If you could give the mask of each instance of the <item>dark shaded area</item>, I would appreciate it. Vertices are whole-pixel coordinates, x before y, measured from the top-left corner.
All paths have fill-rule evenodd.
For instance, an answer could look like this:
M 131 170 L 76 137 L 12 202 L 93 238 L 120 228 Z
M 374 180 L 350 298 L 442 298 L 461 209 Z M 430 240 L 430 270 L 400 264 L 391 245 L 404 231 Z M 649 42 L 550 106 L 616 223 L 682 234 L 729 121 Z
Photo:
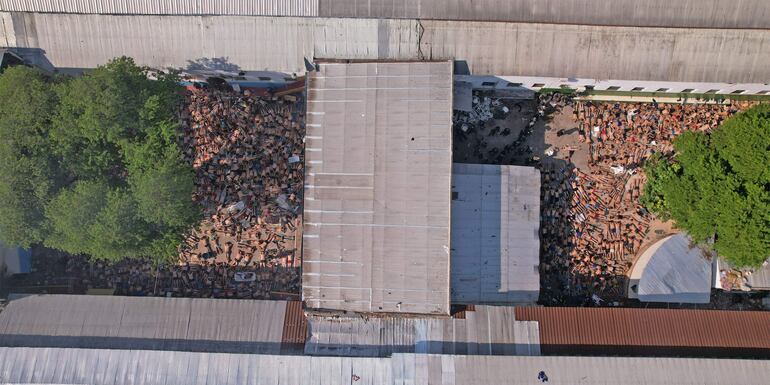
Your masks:
M 23 59 L 12 52 L 5 49 L 0 49 L 0 73 L 6 68 L 11 66 L 26 65 Z
M 44 71 L 51 73 L 56 71 L 56 69 L 51 62 L 47 59 L 45 51 L 39 48 L 30 48 L 15 47 L 11 48 L 7 48 L 0 50 L 0 54 L 8 52 L 24 61 L 24 64 L 36 67 Z M 5 66 L 5 60 L 8 59 L 4 54 L 3 66 Z
M 271 342 L 221 341 L 186 339 L 164 339 L 92 336 L 62 336 L 40 335 L 5 335 L 0 336 L 0 346 L 9 347 L 39 347 L 62 348 L 104 349 L 139 350 L 153 350 L 199 352 L 265 354 L 278 354 L 284 350 L 291 352 L 291 345 L 284 348 L 281 343 Z
M 453 65 L 455 75 L 470 75 L 471 73 L 468 63 L 466 60 L 454 60 L 454 67 Z
M 537 114 L 537 102 L 529 98 L 522 98 L 516 90 L 483 90 L 473 89 L 472 94 L 473 102 L 472 113 L 455 110 L 453 118 L 453 162 L 460 163 L 491 164 L 535 166 L 537 162 L 530 141 L 544 143 L 544 137 L 540 133 L 534 134 L 534 120 Z
M 414 345 L 358 345 L 354 344 L 341 346 L 335 345 L 315 344 L 312 354 L 327 356 L 364 357 L 388 357 L 395 353 L 411 353 L 434 354 L 461 355 L 529 355 L 533 346 L 524 344 L 494 343 L 476 343 L 452 341 L 416 341 Z
M 126 260 L 115 263 L 89 260 L 86 256 L 69 254 L 40 246 L 33 246 L 32 251 L 32 273 L 5 278 L 2 282 L 2 295 L 6 297 L 8 293 L 43 294 L 86 294 L 89 289 L 113 289 L 115 295 L 134 296 L 141 296 L 227 298 L 287 300 L 299 299 L 299 294 L 296 289 L 300 283 L 299 268 L 235 267 L 218 264 L 214 266 L 179 265 L 155 265 L 147 260 Z M 266 274 L 270 279 L 258 279 L 253 282 L 235 283 L 234 272 L 252 272 L 261 277 Z
M 188 65 L 185 69 L 189 71 L 217 71 L 236 72 L 240 72 L 240 66 L 229 61 L 229 57 L 217 57 L 213 58 L 200 58 L 193 60 L 187 60 Z

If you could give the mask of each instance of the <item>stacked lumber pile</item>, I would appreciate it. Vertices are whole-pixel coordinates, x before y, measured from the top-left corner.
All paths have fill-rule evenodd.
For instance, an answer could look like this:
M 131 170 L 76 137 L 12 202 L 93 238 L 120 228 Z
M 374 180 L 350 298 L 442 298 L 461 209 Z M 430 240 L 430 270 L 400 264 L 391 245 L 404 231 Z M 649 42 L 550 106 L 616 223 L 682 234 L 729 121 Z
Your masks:
M 574 112 L 574 119 L 577 123 L 581 141 L 590 143 L 590 160 L 586 169 L 550 167 L 543 170 L 541 242 L 544 272 L 561 273 L 563 283 L 569 294 L 589 293 L 601 293 L 611 297 L 621 297 L 623 281 L 648 231 L 652 217 L 638 202 L 646 179 L 641 165 L 655 152 L 670 153 L 673 149 L 672 140 L 685 131 L 709 131 L 719 126 L 724 119 L 755 104 L 754 102 L 736 102 L 729 104 L 592 103 L 576 102 Z
M 181 256 L 183 261 L 200 262 L 222 262 L 243 266 L 273 264 L 294 265 L 296 229 L 300 227 L 298 215 L 301 211 L 303 191 L 303 111 L 295 96 L 257 97 L 246 91 L 242 94 L 212 90 L 196 90 L 187 94 L 185 106 L 180 112 L 182 148 L 184 155 L 196 170 L 196 191 L 193 198 L 204 207 L 204 222 L 185 242 Z

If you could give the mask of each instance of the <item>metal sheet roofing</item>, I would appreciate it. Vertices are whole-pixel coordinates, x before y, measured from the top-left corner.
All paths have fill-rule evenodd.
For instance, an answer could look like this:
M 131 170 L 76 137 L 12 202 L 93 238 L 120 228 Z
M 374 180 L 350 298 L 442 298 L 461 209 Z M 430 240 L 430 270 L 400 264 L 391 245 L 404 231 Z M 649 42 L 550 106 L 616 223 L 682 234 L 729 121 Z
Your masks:
M 667 356 L 770 357 L 770 312 L 617 308 L 567 308 L 545 307 L 518 307 L 515 312 L 517 320 L 537 321 L 539 326 L 541 350 L 543 354 L 644 355 Z
M 770 264 L 766 261 L 761 267 L 753 271 L 751 275 L 748 276 L 747 281 L 748 286 L 755 290 L 770 290 Z
M 712 274 L 712 262 L 702 249 L 696 246 L 692 246 L 689 237 L 683 232 L 660 240 L 645 250 L 636 262 L 633 271 L 632 276 L 636 275 L 636 270 L 641 269 L 639 280 L 636 284 L 636 295 L 640 301 L 649 302 L 696 303 L 709 303 L 711 298 Z
M 363 358 L 259 355 L 160 351 L 36 348 L 0 348 L 0 383 L 46 384 L 57 383 L 102 385 L 151 385 L 227 384 L 238 385 L 321 384 L 388 385 L 427 384 L 460 385 L 539 384 L 538 375 L 541 371 L 548 376 L 548 384 L 593 384 L 602 385 L 641 384 L 650 385 L 691 384 L 714 385 L 730 384 L 753 385 L 766 384 L 770 362 L 762 360 L 594 357 L 460 356 L 418 354 L 396 354 L 391 358 Z
M 526 321 L 515 321 L 513 307 L 477 306 L 475 311 L 467 311 L 463 319 L 453 318 L 372 317 L 368 318 L 309 316 L 310 336 L 305 346 L 305 353 L 313 355 L 365 356 L 388 356 L 394 353 L 419 353 L 485 355 L 539 355 L 539 335 L 536 322 Z
M 422 20 L 421 52 L 429 53 L 426 58 L 442 58 L 449 57 L 467 61 L 472 74 L 543 76 L 564 78 L 581 77 L 604 79 L 619 79 L 706 82 L 764 83 L 770 76 L 770 69 L 760 64 L 770 59 L 770 52 L 763 54 L 760 48 L 770 44 L 770 30 L 704 29 L 650 28 L 549 24 L 470 22 Z
M 538 268 L 539 258 L 540 182 L 540 172 L 532 167 L 471 164 L 453 164 L 453 180 L 451 259 L 451 298 L 453 303 L 464 304 L 494 303 L 499 304 L 530 303 L 537 301 L 540 285 Z
M 282 17 L 212 16 L 129 16 L 70 14 L 1 13 L 4 29 L 0 27 L 0 42 L 8 41 L 10 46 L 38 48 L 43 50 L 45 58 L 58 68 L 93 68 L 115 57 L 126 55 L 134 58 L 138 64 L 159 68 L 216 68 L 220 65 L 245 71 L 276 71 L 299 74 L 305 72 L 304 60 L 315 57 L 357 59 L 409 59 L 417 57 L 418 23 L 408 20 L 341 19 Z
M 399 18 L 523 22 L 627 26 L 652 26 L 708 28 L 770 28 L 770 8 L 764 0 L 752 0 L 737 2 L 726 0 L 648 0 L 641 2 L 634 0 L 614 0 L 610 2 L 602 0 L 474 0 L 471 5 L 465 0 L 319 0 L 319 15 L 326 17 Z
M 108 14 L 185 15 L 292 16 L 321 17 L 396 18 L 525 22 L 601 25 L 624 26 L 648 26 L 710 28 L 770 28 L 770 9 L 764 0 L 743 0 L 739 2 L 727 0 L 648 0 L 642 3 L 634 0 L 615 0 L 609 3 L 603 0 L 574 0 L 567 2 L 560 0 L 475 0 L 470 7 L 465 0 L 166 0 L 162 1 L 142 0 L 0 0 L 0 10 L 7 11 Z
M 0 11 L 40 12 L 51 13 L 111 14 L 146 15 L 251 15 L 274 16 L 318 16 L 318 0 L 165 0 L 161 1 L 145 0 L 0 0 Z
M 14 13 L 0 12 L 3 26 L 0 30 L 0 41 L 9 46 L 40 49 L 48 63 L 60 68 L 92 68 L 120 55 L 130 56 L 143 66 L 184 68 L 199 60 L 216 59 L 237 66 L 242 70 L 265 70 L 300 73 L 305 71 L 304 58 L 416 60 L 458 59 L 466 61 L 472 73 L 482 74 L 606 79 L 625 79 L 685 82 L 765 83 L 770 76 L 770 50 L 762 49 L 770 45 L 770 31 L 765 29 L 707 29 L 616 27 L 585 25 L 477 22 L 404 19 L 358 19 L 239 16 L 127 16 L 72 14 Z
M 305 161 L 306 167 L 303 248 L 303 297 L 308 307 L 366 312 L 390 312 L 449 314 L 449 282 L 452 74 L 452 62 L 322 63 L 319 71 L 309 74 L 306 149 Z
M 0 346 L 59 347 L 168 350 L 251 353 L 279 353 L 283 339 L 284 325 L 287 301 L 275 301 L 137 297 L 92 296 L 82 295 L 33 295 L 14 300 L 0 313 Z

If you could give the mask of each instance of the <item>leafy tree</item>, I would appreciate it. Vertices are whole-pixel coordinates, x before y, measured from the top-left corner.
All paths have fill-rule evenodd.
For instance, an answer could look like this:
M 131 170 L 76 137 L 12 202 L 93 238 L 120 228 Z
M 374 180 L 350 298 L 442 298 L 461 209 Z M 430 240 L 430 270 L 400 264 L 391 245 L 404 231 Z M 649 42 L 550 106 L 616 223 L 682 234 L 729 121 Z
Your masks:
M 47 204 L 45 209 L 51 232 L 45 241 L 45 245 L 74 254 L 90 254 L 94 249 L 93 245 L 100 240 L 94 238 L 91 228 L 96 222 L 97 216 L 108 202 L 109 186 L 102 182 L 79 182 L 69 188 L 63 190 Z
M 33 243 L 40 242 L 45 237 L 43 207 L 64 181 L 64 177 L 55 158 L 52 154 L 52 147 L 48 137 L 52 118 L 57 102 L 56 94 L 53 89 L 53 79 L 36 69 L 20 66 L 6 69 L 0 77 L 0 238 L 7 244 L 29 247 Z
M 175 89 L 175 76 L 163 76 L 157 81 L 148 80 L 145 70 L 135 65 L 132 58 L 122 57 L 57 87 L 57 93 L 60 101 L 57 115 L 54 120 L 53 138 L 56 142 L 58 153 L 78 177 L 91 179 L 106 178 L 119 178 L 125 173 L 124 154 L 131 144 L 143 141 L 148 131 L 154 131 L 153 124 L 173 120 L 174 104 L 178 99 Z
M 140 257 L 148 255 L 149 246 L 152 242 L 154 237 L 152 226 L 141 218 L 137 205 L 132 196 L 127 190 L 119 189 L 108 193 L 105 206 L 96 214 L 93 223 L 87 231 L 93 240 L 88 253 L 94 257 L 112 260 L 118 260 L 128 257 Z
M 177 123 L 175 115 L 179 101 L 177 78 L 174 74 L 158 74 L 155 80 L 149 79 L 146 69 L 136 66 L 132 59 L 123 56 L 77 78 L 51 78 L 40 72 L 24 67 L 9 69 L 0 75 L 0 205 L 0 227 L 2 238 L 9 244 L 27 246 L 39 242 L 70 253 L 87 254 L 94 258 L 115 260 L 127 257 L 173 258 L 183 236 L 200 217 L 199 209 L 192 200 L 194 170 L 183 159 L 177 145 Z
M 642 201 L 653 211 L 662 216 L 670 216 L 680 228 L 685 229 L 697 242 L 703 242 L 713 237 L 715 250 L 737 266 L 758 266 L 770 256 L 770 105 L 760 105 L 726 120 L 722 126 L 710 134 L 689 132 L 682 135 L 674 141 L 676 155 L 673 162 L 667 163 L 661 159 L 655 160 L 646 168 L 650 179 Z
M 671 163 L 659 153 L 652 156 L 646 163 L 644 168 L 645 172 L 648 177 L 648 181 L 644 187 L 644 193 L 640 199 L 640 203 L 651 211 L 657 213 L 659 217 L 664 220 L 670 219 L 668 213 L 669 209 L 664 196 L 664 187 L 674 178 L 681 168 L 677 163 Z
M 194 187 L 194 172 L 190 167 L 182 162 L 176 152 L 171 152 L 167 158 L 157 163 L 157 167 L 138 170 L 130 174 L 129 180 L 133 194 L 137 201 L 139 212 L 145 220 L 172 228 L 183 228 L 199 219 L 201 215 L 199 208 L 193 201 L 190 193 Z

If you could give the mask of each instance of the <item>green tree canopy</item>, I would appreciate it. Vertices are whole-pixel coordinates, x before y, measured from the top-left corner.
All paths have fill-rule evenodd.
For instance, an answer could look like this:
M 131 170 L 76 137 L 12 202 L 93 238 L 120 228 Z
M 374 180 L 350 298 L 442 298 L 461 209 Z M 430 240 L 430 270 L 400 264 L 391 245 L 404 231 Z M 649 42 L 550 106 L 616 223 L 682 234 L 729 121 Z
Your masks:
M 74 254 L 87 254 L 94 258 L 116 260 L 127 257 L 174 258 L 181 237 L 200 219 L 200 210 L 192 200 L 194 170 L 182 158 L 176 143 L 177 128 L 175 114 L 179 101 L 177 77 L 161 73 L 156 81 L 148 79 L 146 70 L 135 65 L 132 59 L 122 57 L 76 78 L 52 78 L 38 71 L 24 67 L 10 68 L 0 75 L 0 152 L 0 236 L 8 244 L 25 246 L 40 243 Z
M 46 206 L 46 214 L 50 227 L 50 233 L 44 243 L 48 246 L 75 254 L 91 254 L 93 245 L 99 241 L 94 238 L 90 229 L 95 224 L 97 215 L 106 206 L 109 187 L 104 182 L 78 182 L 56 195 Z
M 184 228 L 201 216 L 198 207 L 194 204 L 190 192 L 194 189 L 193 180 L 194 174 L 191 168 L 180 160 L 177 152 L 170 152 L 169 158 L 159 162 L 157 167 L 138 170 L 130 174 L 129 180 L 133 194 L 138 204 L 138 209 L 141 217 L 150 222 L 160 224 L 172 228 Z M 184 196 L 188 199 L 179 199 Z
M 0 234 L 5 243 L 27 247 L 34 243 L 41 242 L 45 236 L 43 208 L 45 204 L 64 182 L 62 173 L 55 157 L 51 155 L 53 148 L 49 140 L 52 119 L 57 103 L 57 98 L 54 89 L 54 80 L 38 70 L 22 66 L 7 68 L 0 76 Z
M 714 238 L 713 248 L 732 263 L 738 266 L 756 267 L 770 256 L 770 105 L 761 105 L 731 117 L 711 134 L 687 132 L 674 140 L 675 158 L 669 161 L 662 158 L 653 158 L 645 168 L 649 179 L 642 202 L 656 214 L 673 219 L 677 226 L 685 230 L 699 243 Z

